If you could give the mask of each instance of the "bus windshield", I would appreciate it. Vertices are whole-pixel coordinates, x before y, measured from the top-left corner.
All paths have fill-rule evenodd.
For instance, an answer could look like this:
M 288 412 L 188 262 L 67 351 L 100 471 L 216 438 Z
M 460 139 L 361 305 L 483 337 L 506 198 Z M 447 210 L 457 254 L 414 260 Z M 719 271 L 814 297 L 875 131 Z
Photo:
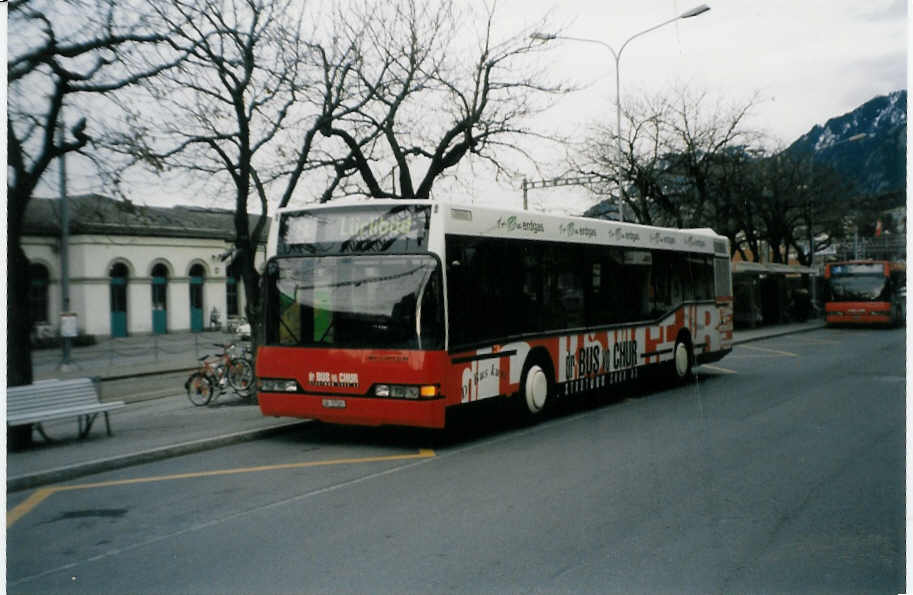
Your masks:
M 836 275 L 831 277 L 829 282 L 830 286 L 831 301 L 838 302 L 867 301 L 875 301 L 882 297 L 886 287 L 887 277 L 883 274 L 867 274 L 865 275 Z
M 339 256 L 278 258 L 270 262 L 267 271 L 267 343 L 275 345 L 342 348 L 443 349 L 444 332 L 441 272 L 437 259 L 429 255 L 356 255 Z

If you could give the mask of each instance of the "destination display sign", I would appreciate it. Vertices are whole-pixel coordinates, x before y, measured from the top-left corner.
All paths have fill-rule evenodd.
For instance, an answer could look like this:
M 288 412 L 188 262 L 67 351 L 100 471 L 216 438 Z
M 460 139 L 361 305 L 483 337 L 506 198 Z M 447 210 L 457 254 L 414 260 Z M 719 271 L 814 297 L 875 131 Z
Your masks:
M 880 263 L 854 263 L 850 264 L 832 265 L 830 269 L 831 275 L 853 275 L 866 274 L 885 275 L 885 269 L 884 264 Z
M 286 213 L 281 217 L 277 250 L 277 256 L 332 254 L 346 253 L 411 252 L 427 250 L 427 238 L 430 219 L 430 206 L 410 205 L 389 207 L 385 206 L 360 205 L 349 208 L 326 210 L 318 209 Z

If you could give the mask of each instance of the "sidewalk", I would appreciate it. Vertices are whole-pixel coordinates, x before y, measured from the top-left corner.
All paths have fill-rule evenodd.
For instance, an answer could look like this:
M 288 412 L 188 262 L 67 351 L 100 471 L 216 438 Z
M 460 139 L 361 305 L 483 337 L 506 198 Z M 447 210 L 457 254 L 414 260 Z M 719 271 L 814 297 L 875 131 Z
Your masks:
M 136 399 L 127 394 L 126 406 L 110 413 L 112 436 L 107 436 L 103 418 L 96 419 L 90 435 L 82 440 L 76 439 L 76 419 L 44 425 L 47 433 L 58 440 L 47 445 L 36 435 L 36 444 L 29 449 L 7 453 L 7 491 L 12 492 L 65 481 L 87 475 L 256 439 L 283 431 L 291 431 L 307 421 L 262 416 L 255 400 L 245 401 L 228 392 L 206 407 L 194 407 L 187 398 L 181 382 L 158 390 L 166 396 L 156 398 Z M 119 340 L 118 350 L 136 349 L 137 354 L 119 367 L 103 356 L 111 346 L 101 345 L 74 349 L 73 360 L 79 363 L 79 370 L 58 373 L 67 376 L 99 376 L 103 378 L 121 377 L 129 385 L 131 374 L 176 371 L 175 365 L 187 367 L 188 357 L 155 360 L 148 348 L 150 337 L 140 337 L 133 341 Z M 814 330 L 824 326 L 823 319 L 808 322 L 736 331 L 733 343 L 738 344 L 781 335 Z M 207 333 L 193 340 L 185 338 L 183 357 L 191 354 L 193 348 L 220 341 Z M 46 362 L 54 360 L 45 355 L 43 377 L 54 377 Z M 120 400 L 109 395 L 104 400 Z M 145 362 L 141 353 L 145 349 Z

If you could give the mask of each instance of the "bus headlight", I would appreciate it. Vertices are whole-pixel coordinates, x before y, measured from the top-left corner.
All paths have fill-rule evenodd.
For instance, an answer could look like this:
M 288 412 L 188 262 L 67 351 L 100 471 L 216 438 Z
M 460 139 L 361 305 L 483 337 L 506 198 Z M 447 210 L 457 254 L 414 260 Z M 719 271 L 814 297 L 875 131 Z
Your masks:
M 263 378 L 259 380 L 259 390 L 263 392 L 299 392 L 299 385 L 295 379 L 275 379 Z
M 408 399 L 413 400 L 421 398 L 436 398 L 439 394 L 437 385 L 424 385 L 420 386 L 410 385 L 379 384 L 374 386 L 373 394 L 377 397 Z

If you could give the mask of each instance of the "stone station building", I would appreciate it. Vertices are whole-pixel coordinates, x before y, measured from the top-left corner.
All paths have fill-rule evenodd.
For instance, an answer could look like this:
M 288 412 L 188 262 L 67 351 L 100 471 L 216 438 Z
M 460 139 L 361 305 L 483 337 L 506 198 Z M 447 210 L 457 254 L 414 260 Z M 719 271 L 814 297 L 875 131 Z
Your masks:
M 200 331 L 217 325 L 224 328 L 244 316 L 244 293 L 239 275 L 232 263 L 235 232 L 232 211 L 188 206 L 162 207 L 141 206 L 99 195 L 69 197 L 69 321 L 75 313 L 79 334 L 114 337 L 141 334 Z M 63 310 L 61 275 L 61 199 L 37 199 L 31 201 L 26 214 L 23 248 L 30 261 L 30 307 L 36 336 L 53 336 L 59 332 Z M 262 268 L 265 258 L 266 229 L 258 251 L 257 266 Z M 256 222 L 257 216 L 252 216 L 251 227 Z

